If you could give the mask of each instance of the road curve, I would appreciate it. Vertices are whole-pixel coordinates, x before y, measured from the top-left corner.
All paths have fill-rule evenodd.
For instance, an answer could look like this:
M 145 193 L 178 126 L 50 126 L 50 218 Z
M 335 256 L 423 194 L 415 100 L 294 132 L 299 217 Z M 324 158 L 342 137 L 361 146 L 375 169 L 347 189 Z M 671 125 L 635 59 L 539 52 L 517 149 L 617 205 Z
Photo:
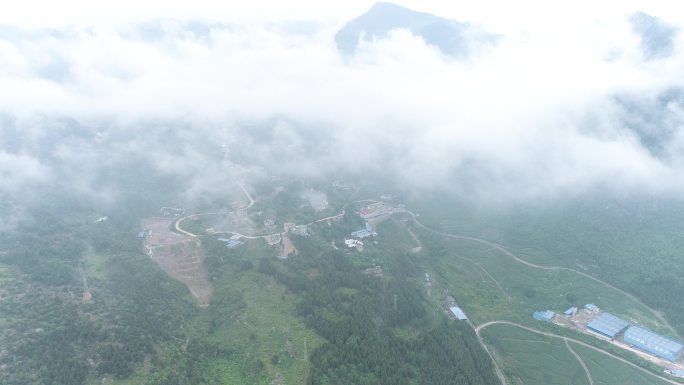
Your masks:
M 242 208 L 242 210 L 246 210 L 250 208 L 254 205 L 255 201 L 249 193 L 244 186 L 245 185 L 241 182 L 237 184 L 239 185 L 239 186 L 243 192 L 247 197 L 249 201 L 248 205 Z
M 446 237 L 454 239 L 466 240 L 483 244 L 491 247 L 503 253 L 516 261 L 529 267 L 539 269 L 551 271 L 566 271 L 573 272 L 610 288 L 618 292 L 634 301 L 650 311 L 653 315 L 667 327 L 671 333 L 680 339 L 683 339 L 671 324 L 670 324 L 660 312 L 650 307 L 638 298 L 631 294 L 611 284 L 593 276 L 578 270 L 561 266 L 547 266 L 535 264 L 527 261 L 517 256 L 499 244 L 494 242 L 479 238 L 468 236 L 447 233 L 436 230 L 429 227 L 420 222 L 412 211 L 405 208 L 398 212 L 404 212 L 411 216 L 416 225 L 427 231 Z
M 589 383 L 589 385 L 594 385 L 594 382 L 590 372 L 588 368 L 583 360 L 572 348 L 567 338 L 564 338 L 564 342 L 568 350 L 577 360 L 582 367 Z
M 552 333 L 542 331 L 513 322 L 504 320 L 498 320 L 496 321 L 490 321 L 476 327 L 475 330 L 477 335 L 480 336 L 483 329 L 489 326 L 497 324 L 504 324 L 520 328 L 536 334 L 543 335 L 549 337 L 562 339 L 566 341 L 572 342 L 611 357 L 624 363 L 638 370 L 648 374 L 661 380 L 676 385 L 682 385 L 682 383 L 667 378 L 654 373 L 630 361 L 613 354 L 609 352 L 586 343 L 572 338 L 559 335 Z

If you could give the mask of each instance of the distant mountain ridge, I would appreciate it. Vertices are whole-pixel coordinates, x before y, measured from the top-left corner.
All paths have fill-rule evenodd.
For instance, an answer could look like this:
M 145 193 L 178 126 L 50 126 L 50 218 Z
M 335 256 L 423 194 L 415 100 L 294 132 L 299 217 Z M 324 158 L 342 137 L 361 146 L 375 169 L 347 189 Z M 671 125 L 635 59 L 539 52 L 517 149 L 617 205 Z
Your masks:
M 436 47 L 445 54 L 456 57 L 463 57 L 467 56 L 473 44 L 493 43 L 497 40 L 496 36 L 475 25 L 444 18 L 432 14 L 415 11 L 389 2 L 378 2 L 364 14 L 350 21 L 336 33 L 335 40 L 338 48 L 349 55 L 356 51 L 360 39 L 367 41 L 385 38 L 390 31 L 397 29 L 406 29 L 415 35 L 424 39 L 428 44 Z

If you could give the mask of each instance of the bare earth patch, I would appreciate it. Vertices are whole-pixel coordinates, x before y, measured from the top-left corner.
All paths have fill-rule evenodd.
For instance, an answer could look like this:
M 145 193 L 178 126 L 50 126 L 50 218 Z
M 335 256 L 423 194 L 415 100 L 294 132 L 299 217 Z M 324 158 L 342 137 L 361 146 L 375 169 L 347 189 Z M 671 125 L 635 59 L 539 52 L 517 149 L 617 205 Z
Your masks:
M 197 239 L 171 231 L 174 220 L 166 218 L 149 218 L 142 221 L 142 228 L 148 231 L 144 241 L 146 253 L 170 276 L 187 286 L 190 291 L 198 300 L 202 306 L 207 306 L 211 295 L 211 287 L 203 263 L 200 243 Z

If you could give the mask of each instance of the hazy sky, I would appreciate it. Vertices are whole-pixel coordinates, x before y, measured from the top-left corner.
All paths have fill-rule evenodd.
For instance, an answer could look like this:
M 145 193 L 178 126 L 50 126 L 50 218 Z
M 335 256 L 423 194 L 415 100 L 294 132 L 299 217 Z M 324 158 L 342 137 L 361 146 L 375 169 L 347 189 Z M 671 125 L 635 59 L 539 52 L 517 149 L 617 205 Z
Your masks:
M 187 1 L 171 0 L 128 0 L 106 1 L 71 0 L 56 1 L 36 0 L 26 0 L 4 6 L 0 18 L 0 23 L 6 23 L 39 26 L 75 23 L 114 23 L 161 18 L 191 19 L 231 21 L 262 20 L 325 20 L 334 19 L 345 20 L 361 14 L 375 2 L 366 0 L 327 1 L 293 0 L 288 1 L 270 0 L 235 1 L 200 0 Z M 683 13 L 679 12 L 680 6 L 676 1 L 662 0 L 613 0 L 599 1 L 583 0 L 568 2 L 552 2 L 540 0 L 503 1 L 499 0 L 465 1 L 423 0 L 403 0 L 394 2 L 413 9 L 439 14 L 446 17 L 478 21 L 496 28 L 530 28 L 537 25 L 550 26 L 579 19 L 590 19 L 630 12 L 637 9 L 650 14 L 667 17 L 676 21 L 684 21 Z
M 336 49 L 333 36 L 342 23 L 366 11 L 373 2 L 353 0 L 336 2 L 272 1 L 234 2 L 192 1 L 40 2 L 27 0 L 2 10 L 0 22 L 25 27 L 29 32 L 0 35 L 0 114 L 11 117 L 0 121 L 0 173 L 4 178 L 0 191 L 23 191 L 21 185 L 53 176 L 52 164 L 36 158 L 33 144 L 55 133 L 49 117 L 72 118 L 92 132 L 106 127 L 111 136 L 131 140 L 118 144 L 120 152 L 145 154 L 167 172 L 182 168 L 183 175 L 200 175 L 204 181 L 216 174 L 214 160 L 197 147 L 195 137 L 242 147 L 264 164 L 309 175 L 338 169 L 362 167 L 393 174 L 408 186 L 427 187 L 449 184 L 479 196 L 558 196 L 605 184 L 614 188 L 684 192 L 684 112 L 682 96 L 662 97 L 684 86 L 684 60 L 680 33 L 668 37 L 672 52 L 654 59 L 644 54 L 642 37 L 630 22 L 630 15 L 637 10 L 658 16 L 675 31 L 684 24 L 684 15 L 672 1 L 565 2 L 562 6 L 545 1 L 497 2 L 398 1 L 403 5 L 463 21 L 477 22 L 502 36 L 497 46 L 477 50 L 465 60 L 451 59 L 403 29 L 386 38 L 362 44 L 356 54 L 347 58 Z M 154 121 L 177 121 L 190 128 L 180 133 L 188 148 L 167 154 L 152 129 L 140 123 Z M 52 158 L 87 165 L 89 152 L 68 143 Z M 208 35 L 199 37 L 174 20 L 222 21 L 230 27 L 210 25 Z M 276 23 L 285 19 L 318 21 L 311 34 L 294 33 Z M 265 143 L 252 138 L 247 122 L 270 125 Z M 34 32 L 30 29 L 62 25 L 54 30 Z M 22 148 L 11 139 L 21 132 Z M 25 164 L 30 173 L 15 172 Z

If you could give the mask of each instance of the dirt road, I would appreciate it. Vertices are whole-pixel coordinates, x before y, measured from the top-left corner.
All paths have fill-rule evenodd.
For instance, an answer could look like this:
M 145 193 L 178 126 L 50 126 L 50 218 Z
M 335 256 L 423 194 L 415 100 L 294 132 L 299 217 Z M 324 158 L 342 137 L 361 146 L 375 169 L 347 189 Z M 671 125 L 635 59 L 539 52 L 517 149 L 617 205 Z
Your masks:
M 665 318 L 660 312 L 650 307 L 635 296 L 611 284 L 591 275 L 575 269 L 561 266 L 548 266 L 535 264 L 527 261 L 517 256 L 498 243 L 475 237 L 447 233 L 433 229 L 425 225 L 418 220 L 416 214 L 411 211 L 404 208 L 396 208 L 401 212 L 405 213 L 411 216 L 416 225 L 425 230 L 448 238 L 471 241 L 489 246 L 494 249 L 499 251 L 518 262 L 532 268 L 553 271 L 567 271 L 575 273 L 601 284 L 618 292 L 634 301 L 650 311 L 659 321 L 663 323 L 673 335 L 680 339 L 682 338 L 675 329 Z M 376 202 L 371 200 L 365 200 L 369 202 Z
M 483 329 L 491 325 L 502 324 L 513 326 L 529 331 L 533 333 L 549 337 L 562 339 L 567 342 L 572 342 L 611 357 L 632 367 L 644 373 L 646 373 L 663 381 L 676 385 L 682 385 L 682 383 L 667 378 L 656 374 L 633 363 L 625 359 L 599 348 L 576 339 L 538 330 L 533 328 L 518 324 L 514 322 L 503 320 L 499 320 L 495 321 L 491 321 L 475 327 L 476 334 L 480 335 Z

